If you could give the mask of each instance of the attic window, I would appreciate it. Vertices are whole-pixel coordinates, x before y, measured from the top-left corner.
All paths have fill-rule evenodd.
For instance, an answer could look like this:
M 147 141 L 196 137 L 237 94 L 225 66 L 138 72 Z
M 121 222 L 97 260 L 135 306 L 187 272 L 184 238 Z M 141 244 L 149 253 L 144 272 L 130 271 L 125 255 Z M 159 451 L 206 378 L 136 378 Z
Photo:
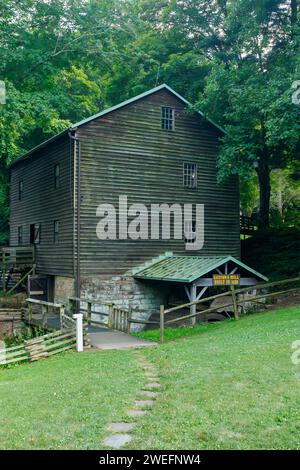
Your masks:
M 183 186 L 186 188 L 196 188 L 197 186 L 197 164 L 195 163 L 184 163 L 183 166 Z
M 174 130 L 174 123 L 175 109 L 171 107 L 162 107 L 161 120 L 161 128 L 164 130 Z

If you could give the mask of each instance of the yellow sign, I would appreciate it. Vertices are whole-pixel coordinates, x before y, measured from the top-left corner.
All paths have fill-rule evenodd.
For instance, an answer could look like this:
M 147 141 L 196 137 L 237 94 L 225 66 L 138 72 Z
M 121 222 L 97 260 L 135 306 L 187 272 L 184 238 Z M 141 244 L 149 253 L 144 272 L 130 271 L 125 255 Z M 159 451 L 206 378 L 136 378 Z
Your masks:
M 216 286 L 239 285 L 240 283 L 240 275 L 238 274 L 214 274 L 213 277 L 213 285 Z

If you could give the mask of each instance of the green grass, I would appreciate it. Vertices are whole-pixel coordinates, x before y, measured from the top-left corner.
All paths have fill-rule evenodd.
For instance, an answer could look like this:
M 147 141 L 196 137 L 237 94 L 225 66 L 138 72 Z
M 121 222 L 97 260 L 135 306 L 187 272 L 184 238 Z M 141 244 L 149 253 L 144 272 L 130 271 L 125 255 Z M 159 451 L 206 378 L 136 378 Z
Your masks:
M 166 331 L 166 336 L 171 340 L 162 345 L 144 349 L 143 353 L 157 368 L 161 377 L 162 393 L 150 413 L 141 419 L 133 432 L 134 439 L 128 448 L 136 449 L 300 449 L 300 365 L 296 366 L 291 363 L 291 343 L 300 338 L 300 307 L 246 316 L 238 322 L 230 321 L 197 327 L 193 330 L 188 328 Z M 103 449 L 102 441 L 106 434 L 107 423 L 123 420 L 127 409 L 131 407 L 145 379 L 136 358 L 136 352 L 132 351 L 108 351 L 79 354 L 70 352 L 33 364 L 26 364 L 9 369 L 0 369 L 0 449 Z M 156 333 L 147 332 L 144 336 L 155 338 Z M 174 340 L 175 335 L 182 337 Z
M 197 333 L 175 341 L 170 341 L 159 347 L 145 350 L 145 354 L 159 368 L 163 389 L 163 393 L 150 415 L 143 420 L 135 432 L 134 448 L 159 449 L 300 449 L 300 366 L 293 365 L 291 361 L 291 343 L 300 338 L 300 307 L 294 308 L 247 316 L 238 322 L 231 321 L 197 328 Z M 189 329 L 181 329 L 171 335 L 186 334 Z M 147 332 L 146 336 L 151 338 L 151 333 Z
M 107 434 L 105 428 L 110 421 L 119 421 L 136 397 L 136 387 L 144 383 L 144 377 L 132 352 L 124 351 L 109 351 L 78 354 L 74 352 L 64 353 L 37 363 L 20 365 L 9 369 L 0 369 L 0 449 L 101 449 L 103 437 Z

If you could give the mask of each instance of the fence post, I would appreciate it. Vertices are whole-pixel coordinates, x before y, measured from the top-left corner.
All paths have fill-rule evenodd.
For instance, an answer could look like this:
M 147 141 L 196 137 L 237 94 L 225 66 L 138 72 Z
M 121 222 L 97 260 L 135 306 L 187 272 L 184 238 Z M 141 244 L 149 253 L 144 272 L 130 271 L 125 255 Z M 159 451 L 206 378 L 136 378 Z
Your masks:
M 108 324 L 108 328 L 111 329 L 113 328 L 113 303 L 112 303 L 108 305 L 109 309 Z
M 127 319 L 127 334 L 130 334 L 131 327 L 132 311 L 130 307 L 128 312 Z
M 72 315 L 76 314 L 75 313 L 76 308 L 76 304 L 74 300 L 70 298 L 69 299 L 69 310 Z
M 83 315 L 81 314 L 76 314 L 73 316 L 76 320 L 76 348 L 77 352 L 83 352 Z
M 88 301 L 87 302 L 87 322 L 89 326 L 91 324 L 92 308 L 92 302 Z
M 65 308 L 63 305 L 59 307 L 60 324 L 60 328 L 63 329 L 63 316 L 65 313 Z
M 47 320 L 48 306 L 44 305 L 42 305 L 42 327 L 44 328 L 46 325 Z
M 30 325 L 32 321 L 32 316 L 33 312 L 32 305 L 29 301 L 28 304 L 28 321 Z
M 237 302 L 236 297 L 234 286 L 235 285 L 231 285 L 230 287 L 231 291 L 233 304 L 234 312 L 235 319 L 238 320 L 240 319 L 239 315 Z
M 164 305 L 160 305 L 160 343 L 163 343 L 164 341 Z

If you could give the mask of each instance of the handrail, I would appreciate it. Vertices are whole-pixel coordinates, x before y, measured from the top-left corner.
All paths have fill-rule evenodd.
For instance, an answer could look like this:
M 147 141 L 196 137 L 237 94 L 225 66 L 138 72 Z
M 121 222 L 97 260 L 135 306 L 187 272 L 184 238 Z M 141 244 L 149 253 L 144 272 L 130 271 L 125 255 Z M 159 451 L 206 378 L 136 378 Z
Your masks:
M 109 306 L 114 304 L 111 302 L 106 302 L 95 299 L 83 298 L 73 297 L 69 297 L 69 300 L 79 302 L 91 303 L 96 305 L 97 304 L 98 304 Z
M 39 305 L 44 305 L 50 307 L 56 308 L 60 308 L 64 307 L 64 304 L 60 303 L 54 303 L 46 301 L 39 300 L 37 299 L 28 298 L 27 297 L 26 302 Z
M 275 286 L 293 282 L 300 281 L 300 276 L 296 278 L 282 280 L 269 283 L 258 284 L 239 289 L 235 289 L 235 294 L 239 294 L 247 292 L 251 289 L 256 289 L 256 290 Z M 212 300 L 230 295 L 230 291 L 226 291 L 226 292 L 212 296 L 206 297 L 199 300 L 194 301 L 164 310 L 165 315 L 166 314 L 192 306 L 192 305 L 196 305 Z

